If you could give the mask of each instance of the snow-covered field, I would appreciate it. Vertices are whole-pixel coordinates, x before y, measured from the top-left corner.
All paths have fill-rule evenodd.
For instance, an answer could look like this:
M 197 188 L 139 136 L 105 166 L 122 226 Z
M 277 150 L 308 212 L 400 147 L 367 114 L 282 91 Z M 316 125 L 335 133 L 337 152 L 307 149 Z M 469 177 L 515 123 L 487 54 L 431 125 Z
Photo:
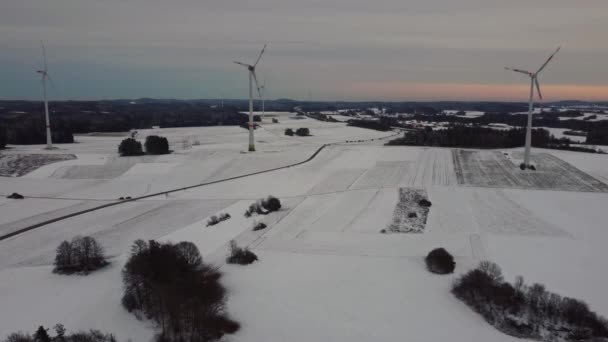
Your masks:
M 517 341 L 497 331 L 448 292 L 453 279 L 485 259 L 500 263 L 508 281 L 520 274 L 529 282 L 540 282 L 561 295 L 584 299 L 597 313 L 608 315 L 606 256 L 608 192 L 608 156 L 563 151 L 533 150 L 533 161 L 540 167 L 535 175 L 517 168 L 521 150 L 483 151 L 396 146 L 384 147 L 378 139 L 391 134 L 309 119 L 294 119 L 294 113 L 272 113 L 279 123 L 270 123 L 270 114 L 256 134 L 258 153 L 241 153 L 247 142 L 247 131 L 237 127 L 179 128 L 139 131 L 140 138 L 152 133 L 169 137 L 174 154 L 152 157 L 118 158 L 115 151 L 121 136 L 77 136 L 78 144 L 60 145 L 60 149 L 47 153 L 74 154 L 77 159 L 48 164 L 20 177 L 0 177 L 0 194 L 18 192 L 31 197 L 24 200 L 0 199 L 0 234 L 83 208 L 115 201 L 118 197 L 143 195 L 295 163 L 306 159 L 321 145 L 335 142 L 311 161 L 298 166 L 130 202 L 56 222 L 0 242 L 0 338 L 13 331 L 63 323 L 69 329 L 99 329 L 115 333 L 119 340 L 148 341 L 155 334 L 152 323 L 139 321 L 122 309 L 120 272 L 132 241 L 137 238 L 195 242 L 206 261 L 220 266 L 229 292 L 228 310 L 243 326 L 229 341 L 469 341 Z M 76 235 L 90 235 L 99 240 L 112 260 L 110 267 L 88 276 L 59 276 L 51 273 L 54 250 L 60 242 Z M 380 230 L 390 225 L 399 199 L 399 188 L 423 190 L 432 203 L 423 233 L 380 234 Z M 423 258 L 434 247 L 444 247 L 456 257 L 456 274 L 442 277 L 426 271 Z M 260 261 L 249 266 L 224 265 L 230 239 L 257 252 Z M 283 209 L 266 216 L 243 217 L 248 204 L 270 194 L 281 198 Z M 312 137 L 290 137 L 283 135 L 285 128 L 309 127 Z M 44 153 L 41 146 L 14 146 L 9 154 Z M 232 218 L 210 227 L 204 227 L 209 216 L 228 212 Z M 343 144 L 347 140 L 377 139 L 363 144 Z M 253 232 L 253 224 L 261 221 L 269 227 Z M 189 147 L 183 140 L 201 143 Z

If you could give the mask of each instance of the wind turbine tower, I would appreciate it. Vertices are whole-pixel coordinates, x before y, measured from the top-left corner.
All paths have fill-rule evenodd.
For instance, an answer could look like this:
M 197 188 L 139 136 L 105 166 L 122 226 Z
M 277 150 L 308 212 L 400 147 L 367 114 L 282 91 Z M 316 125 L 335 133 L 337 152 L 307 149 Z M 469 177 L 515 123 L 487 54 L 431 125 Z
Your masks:
M 266 85 L 266 80 L 264 79 L 262 84 L 260 87 L 260 94 L 262 102 L 262 122 L 265 117 L 265 102 L 266 88 L 265 83 Z
M 43 95 L 45 111 L 46 133 L 46 149 L 48 150 L 53 149 L 52 142 L 49 113 L 47 97 L 47 93 L 46 84 L 47 79 L 52 82 L 48 73 L 47 62 L 44 44 L 41 41 L 42 50 L 44 65 L 44 70 L 38 70 L 37 73 L 41 74 L 42 80 L 43 91 Z
M 266 48 L 267 44 L 265 44 L 258 57 L 255 63 L 251 65 L 236 61 L 233 63 L 243 66 L 247 68 L 249 72 L 249 149 L 247 149 L 251 152 L 255 151 L 254 133 L 253 110 L 253 81 L 255 81 L 256 86 L 259 96 L 260 94 L 260 87 L 255 73 L 255 69 L 261 58 Z
M 529 107 L 526 132 L 525 139 L 525 145 L 524 164 L 526 168 L 530 168 L 530 158 L 531 140 L 532 122 L 532 118 L 534 102 L 534 91 L 535 85 L 539 97 L 542 101 L 542 94 L 540 88 L 538 77 L 539 75 L 547 65 L 559 51 L 562 47 L 558 47 L 554 53 L 546 60 L 536 72 L 532 72 L 520 69 L 508 68 L 508 67 L 504 69 L 527 75 L 530 79 L 531 84 L 530 88 Z

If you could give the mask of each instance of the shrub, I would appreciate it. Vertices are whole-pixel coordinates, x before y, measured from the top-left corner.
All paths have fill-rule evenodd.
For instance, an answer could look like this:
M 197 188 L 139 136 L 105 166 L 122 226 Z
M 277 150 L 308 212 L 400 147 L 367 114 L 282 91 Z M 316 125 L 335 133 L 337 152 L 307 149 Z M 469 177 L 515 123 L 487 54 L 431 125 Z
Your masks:
M 196 246 L 189 242 L 182 242 L 176 245 L 169 243 L 160 243 L 153 240 L 147 242 L 138 239 L 132 246 L 130 256 L 122 272 L 124 292 L 121 304 L 129 311 L 156 322 L 160 331 L 156 341 L 213 341 L 221 339 L 223 335 L 236 332 L 240 326 L 228 317 L 225 311 L 226 290 L 220 283 L 221 273 L 211 266 L 204 264 Z
M 528 169 L 535 171 L 536 169 L 534 165 L 530 165 L 529 164 Z
M 256 231 L 264 229 L 268 226 L 264 223 L 262 222 L 258 222 L 260 223 L 255 224 L 253 228 L 253 231 Z
M 230 214 L 226 213 L 221 213 L 219 216 L 219 217 L 215 215 L 211 216 L 207 222 L 207 225 L 205 226 L 212 226 L 217 224 L 223 221 L 227 220 L 231 218 Z
M 453 273 L 455 267 L 455 263 L 452 255 L 443 248 L 437 248 L 429 252 L 425 260 L 427 268 L 430 272 L 438 274 L 446 274 Z
M 417 218 L 418 216 L 416 212 L 409 212 L 408 214 L 408 218 Z
M 310 134 L 310 130 L 307 128 L 298 128 L 295 132 L 296 135 L 301 136 L 309 136 Z
M 272 123 L 279 123 L 278 119 L 274 118 L 272 118 Z
M 267 214 L 274 211 L 278 211 L 281 207 L 281 203 L 279 199 L 273 196 L 268 196 L 267 198 L 259 200 L 251 204 L 244 214 L 245 217 L 250 217 L 254 214 L 266 215 Z
M 118 151 L 121 156 L 138 156 L 143 154 L 142 146 L 140 142 L 132 138 L 123 139 L 118 148 Z
M 70 241 L 72 242 L 64 241 L 57 247 L 53 271 L 54 273 L 65 274 L 80 273 L 87 274 L 92 271 L 99 269 L 109 264 L 104 255 L 103 247 L 93 238 L 88 236 L 81 237 L 77 236 Z
M 218 217 L 214 215 L 210 217 L 207 222 L 207 226 L 212 226 L 218 224 L 220 221 Z
M 525 170 L 526 168 L 526 167 L 525 163 L 521 163 L 519 166 L 519 167 L 521 170 Z
M 7 198 L 12 199 L 24 199 L 24 196 L 18 193 L 14 192 L 12 194 L 7 196 Z
M 278 211 L 281 207 L 281 203 L 279 199 L 273 196 L 268 196 L 266 199 L 261 202 L 263 208 L 264 208 L 270 212 Z
M 431 207 L 432 203 L 428 200 L 426 199 L 422 199 L 417 203 L 422 207 Z
M 146 137 L 145 144 L 145 148 L 147 153 L 156 155 L 161 154 L 165 154 L 169 153 L 169 144 L 167 138 L 155 135 L 151 135 Z
M 293 136 L 294 135 L 294 131 L 290 128 L 287 128 L 285 131 L 285 135 L 289 136 Z
M 235 241 L 231 239 L 230 244 L 230 254 L 225 261 L 230 264 L 248 265 L 258 260 L 257 256 L 247 248 L 242 248 L 238 247 Z
M 608 321 L 589 310 L 588 306 L 582 301 L 570 298 L 563 298 L 557 294 L 546 291 L 542 284 L 525 285 L 522 277 L 517 277 L 514 285 L 504 282 L 499 265 L 484 260 L 477 268 L 470 271 L 455 281 L 452 288 L 452 293 L 474 310 L 480 314 L 491 324 L 501 331 L 512 336 L 548 341 L 566 341 L 602 339 L 608 338 Z
M 268 212 L 264 210 L 262 206 L 261 201 L 257 201 L 253 203 L 252 203 L 246 211 L 244 215 L 246 216 L 244 217 L 250 217 L 254 214 L 259 214 L 264 215 L 268 213 Z

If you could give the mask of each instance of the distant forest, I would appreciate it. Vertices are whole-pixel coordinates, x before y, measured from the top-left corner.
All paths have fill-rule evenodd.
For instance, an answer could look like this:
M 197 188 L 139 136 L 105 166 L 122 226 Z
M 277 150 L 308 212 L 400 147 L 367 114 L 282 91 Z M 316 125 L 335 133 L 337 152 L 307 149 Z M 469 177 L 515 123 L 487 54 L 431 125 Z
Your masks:
M 233 107 L 213 108 L 204 103 L 191 103 L 184 101 L 160 103 L 131 103 L 122 101 L 100 102 L 67 101 L 50 103 L 51 115 L 52 138 L 54 143 L 70 143 L 74 141 L 73 134 L 95 132 L 127 132 L 132 129 L 152 128 L 152 126 L 171 127 L 214 126 L 221 125 L 238 125 L 247 120 L 245 115 L 238 114 L 237 108 Z M 3 144 L 43 144 L 46 140 L 45 121 L 42 103 L 37 102 L 15 101 L 2 101 L 0 105 L 0 149 Z
M 470 127 L 462 125 L 457 125 L 444 129 L 434 130 L 429 127 L 425 129 L 421 129 L 405 132 L 403 137 L 389 141 L 387 145 L 433 146 L 448 147 L 479 148 L 512 148 L 522 146 L 525 139 L 525 129 L 521 128 L 517 128 L 508 130 L 497 130 L 489 128 L 479 127 Z M 557 139 L 544 129 L 532 129 L 532 146 L 536 147 L 596 153 L 595 149 L 589 149 L 577 146 L 570 146 L 570 141 L 565 138 Z

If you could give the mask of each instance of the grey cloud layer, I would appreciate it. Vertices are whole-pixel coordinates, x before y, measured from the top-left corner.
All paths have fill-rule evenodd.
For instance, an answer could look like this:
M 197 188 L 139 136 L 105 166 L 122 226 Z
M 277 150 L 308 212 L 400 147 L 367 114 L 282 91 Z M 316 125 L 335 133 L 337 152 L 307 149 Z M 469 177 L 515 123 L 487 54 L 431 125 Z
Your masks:
M 234 59 L 252 59 L 263 42 L 270 41 L 271 45 L 260 69 L 280 88 L 273 91 L 273 97 L 301 97 L 310 88 L 325 92 L 324 97 L 332 98 L 331 90 L 343 83 L 364 81 L 472 83 L 514 83 L 520 80 L 502 72 L 504 65 L 533 68 L 558 44 L 566 45 L 558 60 L 559 65 L 546 75 L 545 81 L 566 84 L 608 85 L 608 49 L 604 38 L 608 28 L 608 2 L 604 0 L 570 1 L 559 0 L 513 1 L 384 0 L 376 1 L 346 0 L 300 1 L 263 0 L 259 1 L 129 0 L 7 0 L 0 3 L 0 71 L 12 82 L 0 84 L 0 97 L 34 97 L 39 93 L 30 70 L 40 63 L 38 40 L 47 41 L 52 65 L 67 97 L 82 98 L 148 96 L 181 97 L 243 96 L 245 75 L 229 63 Z M 158 74 L 158 85 L 141 86 L 138 82 L 155 80 Z M 104 84 L 94 84 L 98 79 L 108 79 Z

